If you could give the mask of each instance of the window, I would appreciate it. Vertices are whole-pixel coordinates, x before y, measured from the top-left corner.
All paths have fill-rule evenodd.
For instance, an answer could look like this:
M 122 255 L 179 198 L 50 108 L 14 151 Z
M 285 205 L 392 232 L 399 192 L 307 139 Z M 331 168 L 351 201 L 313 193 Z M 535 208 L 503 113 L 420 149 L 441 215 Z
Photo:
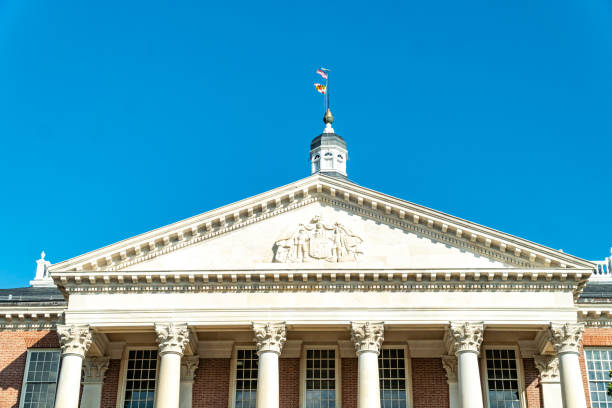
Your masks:
M 123 408 L 153 408 L 154 404 L 156 380 L 158 360 L 158 351 L 153 349 L 148 350 L 129 350 L 128 355 Z
M 235 393 L 234 408 L 256 408 L 256 403 L 257 379 L 258 375 L 258 357 L 255 349 L 240 349 L 236 351 L 236 366 Z
M 388 348 L 383 348 L 380 353 L 378 360 L 380 388 L 381 408 L 406 408 L 407 404 L 406 381 L 406 362 L 404 349 Z
M 28 350 L 26 361 L 26 368 L 23 381 L 20 408 L 50 408 L 54 407 L 60 359 L 60 350 L 38 349 L 40 350 Z
M 305 396 L 305 408 L 336 408 L 336 351 L 333 349 L 311 349 L 306 351 Z
M 489 408 L 521 408 L 519 392 L 519 375 L 515 350 L 509 349 L 489 349 L 485 351 L 486 367 L 486 377 L 488 404 Z
M 612 349 L 585 349 L 588 379 L 591 402 L 593 408 L 612 408 L 612 400 L 607 394 L 607 386 L 611 381 L 609 375 L 612 364 Z

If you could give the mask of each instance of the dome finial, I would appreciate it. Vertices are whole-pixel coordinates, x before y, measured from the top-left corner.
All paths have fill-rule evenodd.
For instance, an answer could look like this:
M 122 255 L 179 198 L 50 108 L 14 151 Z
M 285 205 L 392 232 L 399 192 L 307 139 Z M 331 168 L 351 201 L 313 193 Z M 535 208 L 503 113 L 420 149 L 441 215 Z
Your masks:
M 326 125 L 328 124 L 330 125 L 333 123 L 334 119 L 334 118 L 330 109 L 328 108 L 324 116 L 323 120 Z

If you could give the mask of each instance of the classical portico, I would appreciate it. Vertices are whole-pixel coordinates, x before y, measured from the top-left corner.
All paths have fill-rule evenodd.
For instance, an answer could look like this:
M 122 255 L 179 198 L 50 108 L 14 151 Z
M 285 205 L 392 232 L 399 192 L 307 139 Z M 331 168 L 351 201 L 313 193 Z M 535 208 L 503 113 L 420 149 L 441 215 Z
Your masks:
M 445 374 L 449 408 L 482 408 L 501 402 L 526 408 L 525 359 L 539 374 L 544 408 L 585 408 L 578 353 L 583 326 L 577 323 L 576 301 L 593 269 L 592 263 L 534 243 L 362 187 L 346 180 L 346 142 L 331 129 L 331 112 L 326 117 L 326 129 L 311 145 L 312 176 L 291 184 L 53 265 L 40 262 L 69 301 L 58 332 L 62 343 L 62 363 L 56 407 L 75 408 L 79 405 L 79 380 L 84 371 L 81 407 L 99 407 L 105 373 L 111 361 L 120 361 L 117 407 L 131 401 L 158 408 L 189 408 L 205 396 L 193 385 L 206 374 L 209 381 L 229 381 L 229 407 L 279 408 L 282 395 L 284 358 L 292 361 L 295 397 L 292 404 L 302 407 L 341 406 L 343 401 L 353 401 L 360 408 L 411 407 L 419 370 L 426 369 Z M 215 364 L 232 359 L 225 379 L 210 377 Z

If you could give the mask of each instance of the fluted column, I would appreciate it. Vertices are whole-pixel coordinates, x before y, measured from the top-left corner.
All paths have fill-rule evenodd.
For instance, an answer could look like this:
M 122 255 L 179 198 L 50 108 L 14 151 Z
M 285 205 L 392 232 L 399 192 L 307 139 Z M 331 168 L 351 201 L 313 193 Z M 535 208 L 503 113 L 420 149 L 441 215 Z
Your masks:
M 354 344 L 358 358 L 358 408 L 380 408 L 380 393 L 378 363 L 378 357 L 382 343 L 384 340 L 384 326 L 382 322 L 353 322 L 351 326 L 351 338 Z
M 449 388 L 449 408 L 460 408 L 459 390 L 458 381 L 458 360 L 456 356 L 450 355 L 443 355 L 441 358 L 443 366 L 446 372 L 448 386 Z
M 181 374 L 180 391 L 179 408 L 192 408 L 193 386 L 195 376 L 195 372 L 199 365 L 199 356 L 196 355 L 183 357 L 181 364 Z
M 157 394 L 155 404 L 156 408 L 179 408 L 180 389 L 181 359 L 186 345 L 189 341 L 189 332 L 186 324 L 179 324 L 169 323 L 167 324 L 155 324 L 156 338 L 159 347 L 161 359 L 160 368 L 157 386 Z
M 279 357 L 286 339 L 286 332 L 285 323 L 276 323 L 268 322 L 266 323 L 253 323 L 253 328 L 255 335 L 254 341 L 256 342 L 257 352 L 259 358 L 258 363 L 258 376 L 256 402 L 256 408 L 279 408 Z
M 564 408 L 586 408 L 586 401 L 579 362 L 579 352 L 581 339 L 584 328 L 584 324 L 578 323 L 569 323 L 561 324 L 551 323 L 549 331 L 550 340 L 558 354 L 561 389 Z
M 461 408 L 483 408 L 483 401 L 478 358 L 483 337 L 484 328 L 483 323 L 457 322 L 451 322 L 450 329 L 450 334 L 454 342 L 454 347 L 458 362 L 458 384 L 461 406 Z
M 84 357 L 92 342 L 92 333 L 88 325 L 58 325 L 57 332 L 59 336 L 62 353 L 62 358 L 61 369 L 57 389 L 57 393 L 55 403 L 55 408 L 78 408 L 79 404 L 79 398 L 81 374 Z
M 85 359 L 83 365 L 83 387 L 80 406 L 82 408 L 100 408 L 103 382 L 107 370 L 109 365 L 109 357 L 90 357 Z
M 534 358 L 535 365 L 539 372 L 543 404 L 543 408 L 557 408 L 563 406 L 560 381 L 559 368 L 559 360 L 557 356 L 549 355 L 536 355 Z

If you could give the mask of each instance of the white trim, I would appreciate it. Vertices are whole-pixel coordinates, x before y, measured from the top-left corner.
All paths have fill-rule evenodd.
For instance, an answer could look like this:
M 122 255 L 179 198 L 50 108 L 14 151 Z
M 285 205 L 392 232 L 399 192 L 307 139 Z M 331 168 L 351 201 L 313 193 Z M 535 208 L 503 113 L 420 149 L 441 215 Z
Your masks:
M 59 354 L 58 366 L 56 376 L 56 393 L 57 391 L 57 385 L 59 378 L 59 372 L 61 365 L 61 350 L 58 348 L 31 348 L 27 350 L 26 363 L 21 387 L 20 394 L 19 408 L 23 408 L 25 401 L 27 379 L 30 367 L 30 359 L 32 351 L 33 352 L 57 351 Z
M 383 344 L 381 349 L 400 349 L 404 350 L 405 370 L 406 397 L 406 408 L 413 408 L 413 400 L 412 375 L 411 358 L 409 349 L 408 345 L 404 345 L 400 344 L 396 345 L 392 344 Z M 380 364 L 379 367 L 380 370 Z
M 488 376 L 486 362 L 486 350 L 511 350 L 515 352 L 515 356 L 517 371 L 517 378 L 520 407 L 523 408 L 527 408 L 526 394 L 524 376 L 524 371 L 523 362 L 518 345 L 483 345 L 481 348 L 481 382 L 483 393 L 483 400 L 486 408 L 490 407 L 488 383 Z
M 158 395 L 157 388 L 160 364 L 161 360 L 158 347 L 152 346 L 124 346 L 123 356 L 121 360 L 119 376 L 119 382 L 117 394 L 117 408 L 120 408 L 124 406 L 124 401 L 126 388 L 127 376 L 127 366 L 129 359 L 129 352 L 133 350 L 154 350 L 158 351 L 157 356 L 156 376 L 155 377 L 156 388 L 154 398 L 154 406 Z
M 228 406 L 230 408 L 235 408 L 235 404 L 236 384 L 237 380 L 236 376 L 237 372 L 237 354 L 238 350 L 256 350 L 256 347 L 253 345 L 236 345 L 233 347 L 232 354 L 230 365 L 229 391 Z
M 331 344 L 329 345 L 303 345 L 300 360 L 300 373 L 299 380 L 300 384 L 299 395 L 299 408 L 304 408 L 306 399 L 306 359 L 308 350 L 335 350 L 335 381 L 336 401 L 335 408 L 342 408 L 342 372 L 341 367 L 342 361 L 340 354 L 339 346 L 336 344 Z

